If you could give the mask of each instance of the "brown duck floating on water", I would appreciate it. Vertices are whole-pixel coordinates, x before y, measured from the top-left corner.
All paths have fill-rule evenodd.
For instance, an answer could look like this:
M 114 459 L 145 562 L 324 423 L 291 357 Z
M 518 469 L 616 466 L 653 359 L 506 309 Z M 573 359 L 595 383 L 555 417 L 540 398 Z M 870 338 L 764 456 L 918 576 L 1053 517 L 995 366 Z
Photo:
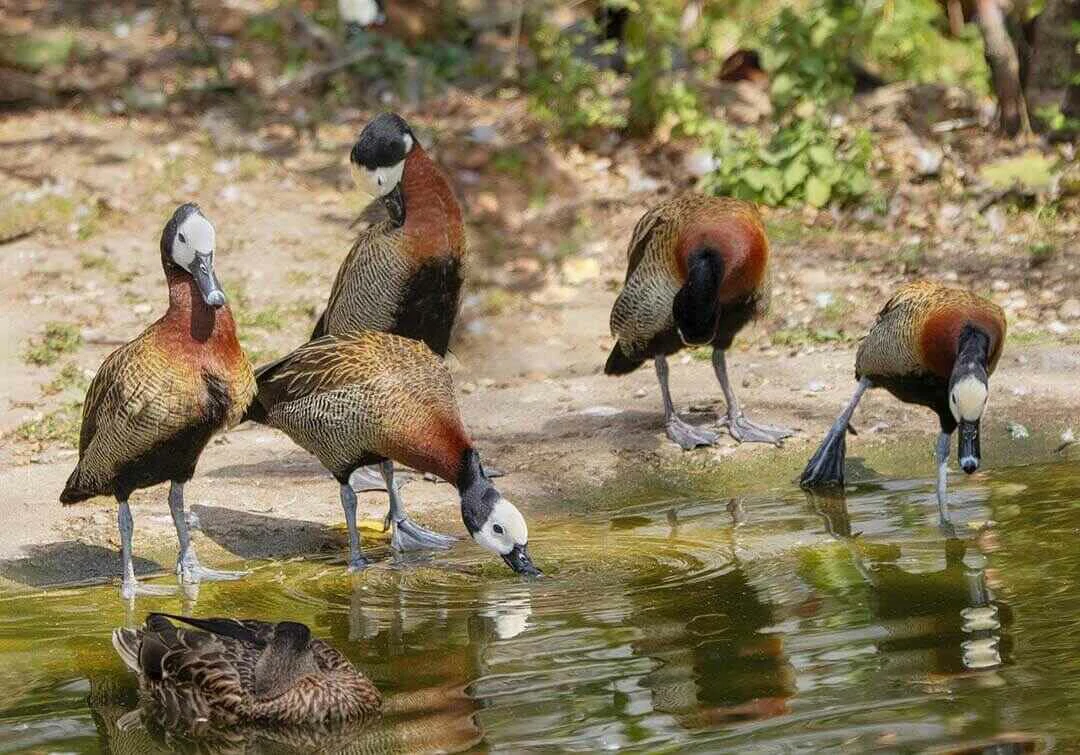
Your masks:
M 131 491 L 170 481 L 169 502 L 180 545 L 177 572 L 183 581 L 236 578 L 239 574 L 209 570 L 199 565 L 184 517 L 183 486 L 192 476 L 201 452 L 213 434 L 238 423 L 256 392 L 253 371 L 237 340 L 234 321 L 214 271 L 215 230 L 196 204 L 180 205 L 163 230 L 159 247 L 169 293 L 169 305 L 165 315 L 132 341 L 108 355 L 89 387 L 84 404 L 78 462 L 59 500 L 66 506 L 99 495 L 113 495 L 118 501 L 123 567 L 122 596 L 130 598 L 138 592 L 160 592 L 136 582 L 132 564 L 133 522 L 128 501 Z
M 855 374 L 858 384 L 855 394 L 805 468 L 800 481 L 804 488 L 843 484 L 847 427 L 863 393 L 870 387 L 883 387 L 903 402 L 929 407 L 938 415 L 941 431 L 935 448 L 938 465 L 937 494 L 942 523 L 948 523 L 945 495 L 950 435 L 960 428 L 958 455 L 962 469 L 970 475 L 980 467 L 980 423 L 988 394 L 988 380 L 999 360 L 1008 328 L 1003 310 L 994 303 L 971 292 L 923 280 L 902 286 L 886 304 L 857 352 Z
M 736 334 L 749 322 L 766 312 L 769 290 L 769 245 L 760 215 L 753 203 L 689 193 L 670 199 L 647 212 L 636 224 L 628 250 L 628 266 L 625 284 L 611 311 L 611 330 L 617 341 L 605 365 L 605 374 L 623 376 L 653 358 L 663 398 L 667 435 L 684 449 L 714 444 L 717 434 L 688 425 L 676 413 L 669 393 L 667 356 L 681 350 L 686 345 L 713 345 L 713 365 L 727 403 L 726 423 L 733 438 L 741 442 L 765 442 L 777 444 L 792 431 L 757 425 L 744 418 L 728 377 L 725 356 Z
M 356 526 L 356 496 L 349 484 L 350 475 L 358 468 L 379 462 L 387 479 L 396 548 L 407 549 L 403 535 L 418 543 L 424 538 L 416 525 L 406 518 L 397 488 L 393 484 L 392 461 L 398 461 L 423 472 L 432 473 L 456 486 L 461 497 L 461 513 L 468 532 L 478 544 L 499 554 L 517 573 L 539 574 L 529 558 L 527 525 L 519 510 L 496 490 L 488 478 L 460 420 L 449 370 L 423 343 L 387 333 L 358 331 L 318 338 L 258 372 L 258 394 L 246 417 L 279 429 L 319 459 L 338 481 L 350 539 L 350 571 L 365 567 Z
M 383 701 L 377 688 L 337 650 L 313 636 L 306 625 L 287 621 L 278 623 L 222 618 L 199 619 L 165 614 L 149 614 L 143 629 L 118 629 L 113 632 L 113 645 L 125 664 L 139 676 L 140 688 L 151 700 L 168 726 L 186 723 L 220 728 L 253 722 L 289 726 L 357 721 L 379 713 Z M 179 628 L 169 618 L 187 625 Z

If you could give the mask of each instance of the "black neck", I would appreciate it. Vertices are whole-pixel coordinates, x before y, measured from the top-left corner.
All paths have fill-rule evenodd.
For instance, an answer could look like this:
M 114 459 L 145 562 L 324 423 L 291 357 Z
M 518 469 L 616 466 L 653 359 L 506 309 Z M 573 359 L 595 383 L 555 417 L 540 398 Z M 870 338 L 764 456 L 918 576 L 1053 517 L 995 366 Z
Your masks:
M 469 448 L 463 452 L 457 482 L 457 486 L 461 500 L 462 517 L 468 531 L 472 533 L 480 529 L 486 520 L 494 504 L 493 497 L 487 494 L 495 489 L 483 469 L 479 455 L 474 449 Z
M 953 369 L 953 382 L 960 377 L 972 374 L 977 375 L 985 381 L 987 377 L 990 345 L 990 339 L 987 333 L 977 326 L 966 324 L 963 329 L 959 338 L 956 362 Z
M 405 223 L 406 210 L 404 193 L 400 181 L 392 191 L 381 198 L 392 222 L 399 227 Z
M 676 295 L 673 305 L 673 316 L 684 340 L 690 343 L 701 344 L 710 342 L 715 334 L 718 312 L 718 291 L 723 275 L 723 264 L 719 253 L 709 247 L 692 252 L 688 259 L 687 276 L 686 282 Z

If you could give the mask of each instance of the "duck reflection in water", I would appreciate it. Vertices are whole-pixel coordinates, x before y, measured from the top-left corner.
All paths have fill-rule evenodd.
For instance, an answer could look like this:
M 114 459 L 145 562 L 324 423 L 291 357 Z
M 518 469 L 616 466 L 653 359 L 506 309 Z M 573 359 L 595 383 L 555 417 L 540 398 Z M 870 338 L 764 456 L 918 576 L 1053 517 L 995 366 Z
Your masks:
M 887 664 L 910 675 L 924 674 L 928 682 L 960 674 L 997 668 L 1008 662 L 1012 641 L 1006 629 L 1013 619 L 1009 606 L 995 597 L 986 577 L 986 557 L 981 549 L 981 539 L 944 538 L 939 548 L 927 549 L 925 541 L 876 543 L 862 537 L 853 526 L 844 493 L 825 495 L 806 491 L 808 505 L 824 521 L 826 531 L 849 549 L 850 563 L 860 576 L 860 586 L 845 585 L 840 599 L 856 597 L 869 609 L 868 619 L 882 629 L 884 638 L 878 644 L 878 649 Z M 836 591 L 837 585 L 821 584 L 822 589 Z

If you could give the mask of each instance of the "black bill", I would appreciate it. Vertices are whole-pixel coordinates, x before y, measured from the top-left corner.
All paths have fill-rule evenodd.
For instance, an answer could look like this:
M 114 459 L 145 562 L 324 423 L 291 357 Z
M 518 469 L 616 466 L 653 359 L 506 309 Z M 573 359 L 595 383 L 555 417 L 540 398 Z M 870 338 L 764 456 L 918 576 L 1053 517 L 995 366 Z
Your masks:
M 527 545 L 515 545 L 511 552 L 502 556 L 503 560 L 517 573 L 529 576 L 542 576 L 542 573 L 533 563 L 527 549 Z
M 206 304 L 215 307 L 221 307 L 225 302 L 225 296 L 214 271 L 211 254 L 197 254 L 192 269 L 193 276 Z
M 980 443 L 980 429 L 979 422 L 963 420 L 959 425 L 959 441 L 958 456 L 960 465 L 964 472 L 968 474 L 974 473 L 979 468 L 981 460 Z

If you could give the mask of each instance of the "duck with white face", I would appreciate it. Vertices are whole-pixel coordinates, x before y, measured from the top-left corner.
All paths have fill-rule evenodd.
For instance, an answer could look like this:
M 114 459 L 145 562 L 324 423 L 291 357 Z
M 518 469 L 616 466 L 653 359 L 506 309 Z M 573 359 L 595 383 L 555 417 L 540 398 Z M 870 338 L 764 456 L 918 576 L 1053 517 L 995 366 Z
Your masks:
M 458 487 L 460 493 L 462 518 L 468 532 L 475 542 L 482 547 L 498 554 L 509 567 L 519 574 L 527 576 L 541 576 L 542 572 L 533 564 L 528 549 L 528 527 L 521 512 L 493 486 L 483 469 L 477 452 L 470 450 L 466 455 L 459 478 Z
M 215 272 L 213 263 L 216 237 L 214 227 L 195 205 L 189 205 L 190 209 L 183 217 L 178 218 L 177 228 L 167 253 L 171 261 L 189 273 L 193 278 L 206 304 L 215 308 L 224 306 L 226 299 Z
M 361 190 L 382 201 L 395 225 L 404 224 L 405 214 L 405 200 L 400 186 L 405 167 L 405 161 L 416 145 L 415 137 L 405 120 L 395 113 L 382 113 L 364 127 L 350 154 L 350 165 L 357 184 Z
M 964 473 L 971 474 L 978 470 L 981 462 L 980 441 L 980 421 L 988 399 L 987 355 L 989 340 L 981 330 L 969 327 L 962 333 L 956 361 L 949 382 L 949 408 L 958 430 L 958 459 Z M 949 438 L 945 435 L 943 442 L 947 444 Z

